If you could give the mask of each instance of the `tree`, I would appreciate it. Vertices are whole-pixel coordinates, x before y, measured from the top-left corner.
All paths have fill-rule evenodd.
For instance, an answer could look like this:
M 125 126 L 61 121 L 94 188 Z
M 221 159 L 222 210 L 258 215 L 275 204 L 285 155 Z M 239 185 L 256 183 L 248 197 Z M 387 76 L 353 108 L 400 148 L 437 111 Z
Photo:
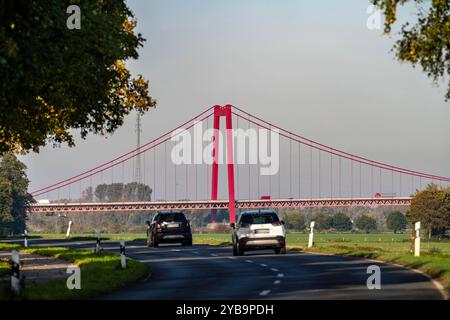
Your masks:
M 421 228 L 427 231 L 429 240 L 434 235 L 442 234 L 450 228 L 450 189 L 442 189 L 434 184 L 429 184 L 426 189 L 415 193 L 411 201 L 411 205 L 406 215 L 409 222 L 412 223 L 419 221 L 421 222 Z
M 363 230 L 368 233 L 371 233 L 369 232 L 377 229 L 377 223 L 375 219 L 369 216 L 365 215 L 362 215 L 356 219 L 355 223 L 358 229 Z
M 101 202 L 105 202 L 106 200 L 107 195 L 107 191 L 108 187 L 107 184 L 99 184 L 101 185 L 97 185 L 95 189 L 95 197 L 97 201 Z
M 88 202 L 92 202 L 94 198 L 94 194 L 93 189 L 90 185 L 89 187 L 85 189 L 82 193 L 82 201 Z
M 0 154 L 12 150 L 25 152 L 29 150 L 39 151 L 39 147 L 49 142 L 75 144 L 70 128 L 80 129 L 82 139 L 89 133 L 102 134 L 111 133 L 123 124 L 123 118 L 133 110 L 143 113 L 157 103 L 149 96 L 148 83 L 139 75 L 134 79 L 125 66 L 125 61 L 131 58 L 136 59 L 138 55 L 137 49 L 142 46 L 145 39 L 134 31 L 136 24 L 133 14 L 126 5 L 124 0 L 110 1 L 91 0 L 83 1 L 40 0 L 18 1 L 8 0 L 0 6 L 0 73 L 4 81 L 0 81 Z M 81 14 L 81 29 L 70 29 L 66 26 L 70 15 L 65 12 L 70 3 L 79 3 Z
M 329 215 L 327 215 L 321 212 L 318 212 L 314 214 L 312 218 L 312 221 L 315 221 L 315 228 L 318 230 L 328 230 L 332 228 L 333 226 L 333 216 Z
M 401 38 L 397 41 L 393 48 L 398 60 L 411 63 L 414 67 L 419 63 L 423 70 L 436 84 L 440 78 L 444 81 L 448 81 L 448 89 L 446 95 L 446 100 L 450 99 L 450 47 L 449 43 L 450 35 L 450 2 L 447 0 L 435 0 L 428 2 L 421 0 L 372 0 L 372 3 L 377 6 L 384 12 L 385 18 L 385 34 L 391 33 L 391 27 L 396 21 L 397 7 L 408 2 L 415 2 L 418 9 L 418 18 L 416 23 L 412 27 L 408 21 L 402 25 L 400 34 Z
M 4 177 L 0 177 L 0 234 L 6 234 L 8 230 L 9 225 L 14 221 L 12 214 L 13 201 L 12 192 L 12 186 L 10 181 Z
M 302 213 L 293 211 L 295 212 L 289 212 L 285 215 L 284 219 L 287 230 L 288 229 L 299 231 L 304 231 L 305 229 L 305 225 L 306 221 L 304 216 Z
M 405 216 L 405 215 L 398 211 L 394 211 L 389 214 L 386 220 L 386 224 L 387 228 L 395 233 L 397 233 L 397 232 L 405 229 L 407 225 L 407 220 Z
M 350 231 L 352 228 L 352 222 L 350 218 L 346 215 L 344 213 L 338 212 L 332 218 L 332 227 L 338 231 Z
M 30 205 L 33 200 L 32 196 L 27 192 L 29 181 L 25 173 L 26 167 L 23 163 L 18 160 L 14 154 L 11 153 L 7 153 L 1 157 L 0 172 L 0 226 L 3 225 L 2 229 L 8 229 L 13 233 L 21 233 L 25 230 L 26 224 L 26 208 Z

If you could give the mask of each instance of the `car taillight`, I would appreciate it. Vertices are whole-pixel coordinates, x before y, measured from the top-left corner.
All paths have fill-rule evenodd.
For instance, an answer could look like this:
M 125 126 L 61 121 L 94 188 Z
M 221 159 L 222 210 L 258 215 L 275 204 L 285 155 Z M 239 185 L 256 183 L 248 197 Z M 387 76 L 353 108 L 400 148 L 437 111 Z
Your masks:
M 282 223 L 280 221 L 276 221 L 271 223 L 273 224 L 271 225 L 276 226 L 280 226 Z
M 190 226 L 189 223 L 190 222 L 186 222 L 186 227 L 189 227 Z
M 161 227 L 161 226 L 158 222 L 156 225 L 157 230 L 158 229 L 162 228 Z

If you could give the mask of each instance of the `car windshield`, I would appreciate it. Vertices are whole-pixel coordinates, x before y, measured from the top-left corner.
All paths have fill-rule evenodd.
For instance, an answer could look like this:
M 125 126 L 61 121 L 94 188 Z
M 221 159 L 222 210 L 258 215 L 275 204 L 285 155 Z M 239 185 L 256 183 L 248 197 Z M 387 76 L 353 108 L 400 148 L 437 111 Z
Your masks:
M 243 214 L 240 221 L 241 223 L 250 224 L 266 224 L 270 223 L 277 222 L 279 221 L 278 216 L 274 213 L 256 213 L 254 214 Z
M 159 219 L 159 222 L 167 221 L 170 222 L 182 222 L 186 221 L 186 219 L 183 213 L 166 213 L 160 215 L 158 221 Z

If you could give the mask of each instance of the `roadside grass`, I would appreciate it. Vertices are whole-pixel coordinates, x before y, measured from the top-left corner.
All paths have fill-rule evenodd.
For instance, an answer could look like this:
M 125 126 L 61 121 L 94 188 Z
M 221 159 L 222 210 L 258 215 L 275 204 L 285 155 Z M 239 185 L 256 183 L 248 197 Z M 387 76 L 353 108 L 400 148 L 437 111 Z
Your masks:
M 16 249 L 19 249 L 21 246 L 17 244 L 3 243 L 0 242 L 0 251 L 8 251 Z
M 49 248 L 35 248 L 31 247 L 20 251 L 23 253 L 27 253 L 48 256 L 67 261 L 80 267 L 81 275 L 81 290 L 69 290 L 66 284 L 67 278 L 49 281 L 44 283 L 34 284 L 24 288 L 19 299 L 30 300 L 55 300 L 78 299 L 86 299 L 90 298 L 119 289 L 144 277 L 149 273 L 149 268 L 142 263 L 127 257 L 127 269 L 122 269 L 120 265 L 120 256 L 116 254 L 106 253 L 95 253 L 89 250 L 81 250 L 55 247 Z M 12 296 L 0 296 L 0 299 L 7 299 Z
M 7 275 L 10 271 L 10 263 L 8 259 L 0 259 L 0 276 L 2 276 Z

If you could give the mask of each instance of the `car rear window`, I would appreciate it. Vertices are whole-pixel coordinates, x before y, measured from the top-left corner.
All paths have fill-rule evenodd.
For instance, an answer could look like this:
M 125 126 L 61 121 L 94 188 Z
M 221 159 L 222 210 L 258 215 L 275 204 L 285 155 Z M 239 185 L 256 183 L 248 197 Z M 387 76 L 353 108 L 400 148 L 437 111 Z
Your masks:
M 161 222 L 165 221 L 170 222 L 182 222 L 186 221 L 186 219 L 183 213 L 169 213 L 165 214 L 160 214 L 158 221 Z
M 279 220 L 278 216 L 274 213 L 259 213 L 255 214 L 246 214 L 242 215 L 240 222 L 242 223 L 253 224 L 264 224 L 269 223 L 278 222 Z

